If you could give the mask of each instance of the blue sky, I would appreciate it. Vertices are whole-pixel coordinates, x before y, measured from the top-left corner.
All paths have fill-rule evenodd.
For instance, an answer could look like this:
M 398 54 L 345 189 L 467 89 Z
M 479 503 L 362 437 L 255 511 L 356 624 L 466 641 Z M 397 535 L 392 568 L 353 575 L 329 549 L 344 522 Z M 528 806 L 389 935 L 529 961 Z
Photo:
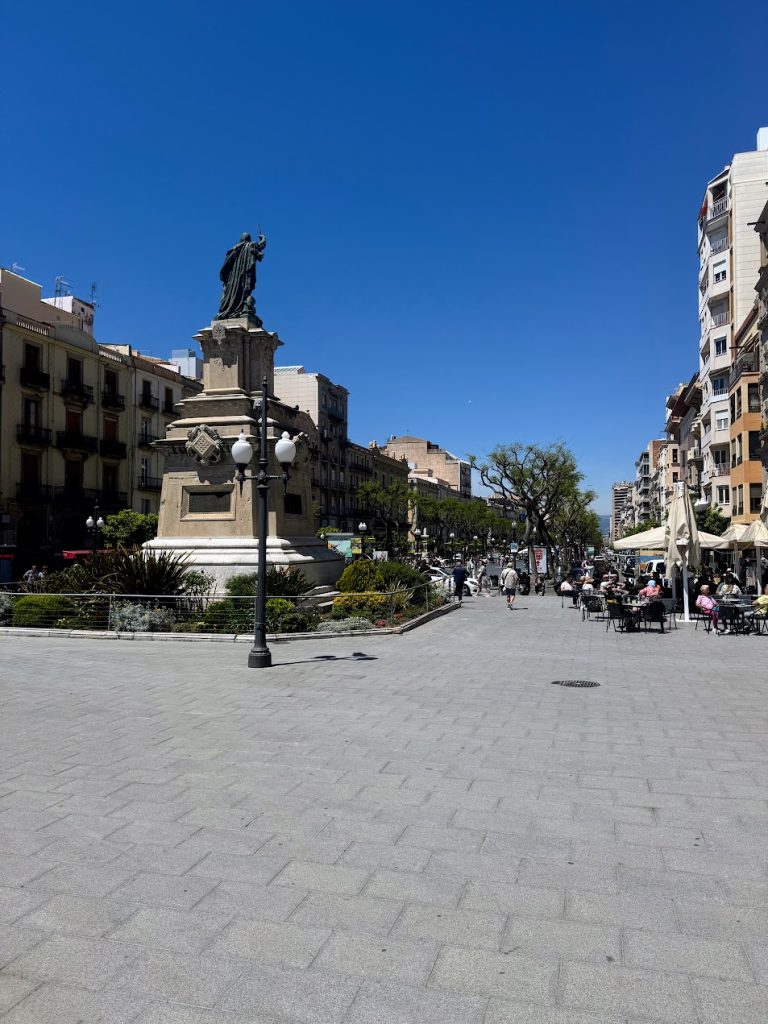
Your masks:
M 721 3 L 478 2 L 290 0 L 280 2 L 81 4 L 44 3 L 7 7 L 3 16 L 3 140 L 0 264 L 18 263 L 51 294 L 58 273 L 83 297 L 98 282 L 97 338 L 161 355 L 186 344 L 218 309 L 220 260 L 242 231 L 262 227 L 269 239 L 255 300 L 265 325 L 283 338 L 282 361 L 321 371 L 350 389 L 350 434 L 359 443 L 407 432 L 428 437 L 461 455 L 513 441 L 567 441 L 606 512 L 612 481 L 629 475 L 639 449 L 663 428 L 664 396 L 697 368 L 696 213 L 706 181 L 737 151 L 753 149 L 757 127 L 768 122 L 768 99 L 757 41 L 768 27 L 765 3 L 738 3 L 738 16 Z

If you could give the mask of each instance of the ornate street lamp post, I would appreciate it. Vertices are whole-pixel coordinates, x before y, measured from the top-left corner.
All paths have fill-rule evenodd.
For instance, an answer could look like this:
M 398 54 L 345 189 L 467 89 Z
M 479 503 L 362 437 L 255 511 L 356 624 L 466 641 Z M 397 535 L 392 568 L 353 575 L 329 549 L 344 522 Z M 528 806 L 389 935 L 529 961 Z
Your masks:
M 418 558 L 420 549 L 420 545 L 421 531 L 418 527 L 412 528 L 412 534 L 414 538 L 415 546 L 415 553 Z
M 247 477 L 246 469 L 253 456 L 253 449 L 242 430 L 238 439 L 232 446 L 232 457 L 237 469 L 236 477 L 242 494 L 243 483 L 248 479 L 255 481 L 259 497 L 259 533 L 257 590 L 254 615 L 254 643 L 248 658 L 248 668 L 262 668 L 271 666 L 271 653 L 266 642 L 266 593 L 268 510 L 269 483 L 274 480 L 282 480 L 285 487 L 289 478 L 289 470 L 296 457 L 296 445 L 285 430 L 275 445 L 275 456 L 283 471 L 278 475 L 268 474 L 267 423 L 267 410 L 269 395 L 267 391 L 267 377 L 262 380 L 262 394 L 260 416 L 260 451 L 258 463 L 258 471 Z
M 87 530 L 91 536 L 93 553 L 95 554 L 98 544 L 98 535 L 105 525 L 105 521 L 100 514 L 98 505 L 95 504 L 93 512 L 87 519 L 85 523 Z
M 361 536 L 361 557 L 365 558 L 365 537 L 368 527 L 367 523 L 365 521 L 361 521 L 358 525 L 358 531 Z

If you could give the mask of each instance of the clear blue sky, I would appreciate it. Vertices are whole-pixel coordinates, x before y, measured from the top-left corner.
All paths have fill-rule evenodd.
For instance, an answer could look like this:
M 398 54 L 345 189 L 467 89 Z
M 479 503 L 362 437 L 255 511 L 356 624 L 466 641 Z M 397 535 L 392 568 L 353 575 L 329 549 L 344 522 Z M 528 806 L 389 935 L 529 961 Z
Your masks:
M 404 432 L 426 436 L 461 455 L 513 441 L 567 441 L 607 512 L 611 481 L 631 474 L 638 450 L 663 427 L 664 396 L 697 367 L 696 214 L 705 182 L 737 151 L 753 149 L 757 126 L 768 123 L 768 99 L 759 41 L 768 29 L 768 4 L 738 3 L 738 17 L 723 3 L 497 2 L 316 0 L 210 3 L 53 4 L 7 5 L 3 15 L 2 202 L 0 264 L 18 263 L 51 294 L 55 275 L 62 273 L 82 297 L 98 281 L 97 337 L 161 355 L 186 344 L 218 309 L 220 260 L 242 231 L 263 228 L 269 239 L 255 298 L 265 324 L 285 341 L 280 360 L 323 372 L 350 389 L 350 434 L 359 443 Z

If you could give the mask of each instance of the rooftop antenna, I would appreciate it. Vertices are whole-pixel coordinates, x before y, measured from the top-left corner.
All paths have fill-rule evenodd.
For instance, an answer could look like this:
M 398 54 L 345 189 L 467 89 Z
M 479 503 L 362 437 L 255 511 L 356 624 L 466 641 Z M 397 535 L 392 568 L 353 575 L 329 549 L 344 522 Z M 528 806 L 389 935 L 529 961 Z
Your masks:
M 57 275 L 55 279 L 55 297 L 58 298 L 72 294 L 69 290 L 71 287 L 71 283 L 65 280 L 62 275 Z
M 25 271 L 26 268 L 22 266 L 17 262 L 13 262 L 10 268 L 12 273 L 16 274 L 21 271 Z
M 96 301 L 97 283 L 92 281 L 90 292 L 90 305 L 96 308 L 101 304 Z

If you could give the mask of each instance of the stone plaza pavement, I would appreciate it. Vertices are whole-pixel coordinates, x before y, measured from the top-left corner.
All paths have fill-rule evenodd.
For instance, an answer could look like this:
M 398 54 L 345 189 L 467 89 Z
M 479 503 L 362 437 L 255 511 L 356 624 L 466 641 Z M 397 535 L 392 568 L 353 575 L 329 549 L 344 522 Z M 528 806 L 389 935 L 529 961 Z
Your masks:
M 482 597 L 406 636 L 342 638 L 274 645 L 277 666 L 265 672 L 246 669 L 247 645 L 0 637 L 0 1018 L 4 1024 L 258 1024 L 271 1021 L 329 1024 L 737 1024 L 768 1021 L 768 670 L 768 637 L 713 637 L 684 625 L 672 634 L 620 636 L 549 597 L 523 599 L 511 614 L 498 597 Z M 595 679 L 599 689 L 567 689 L 551 684 L 561 678 Z

